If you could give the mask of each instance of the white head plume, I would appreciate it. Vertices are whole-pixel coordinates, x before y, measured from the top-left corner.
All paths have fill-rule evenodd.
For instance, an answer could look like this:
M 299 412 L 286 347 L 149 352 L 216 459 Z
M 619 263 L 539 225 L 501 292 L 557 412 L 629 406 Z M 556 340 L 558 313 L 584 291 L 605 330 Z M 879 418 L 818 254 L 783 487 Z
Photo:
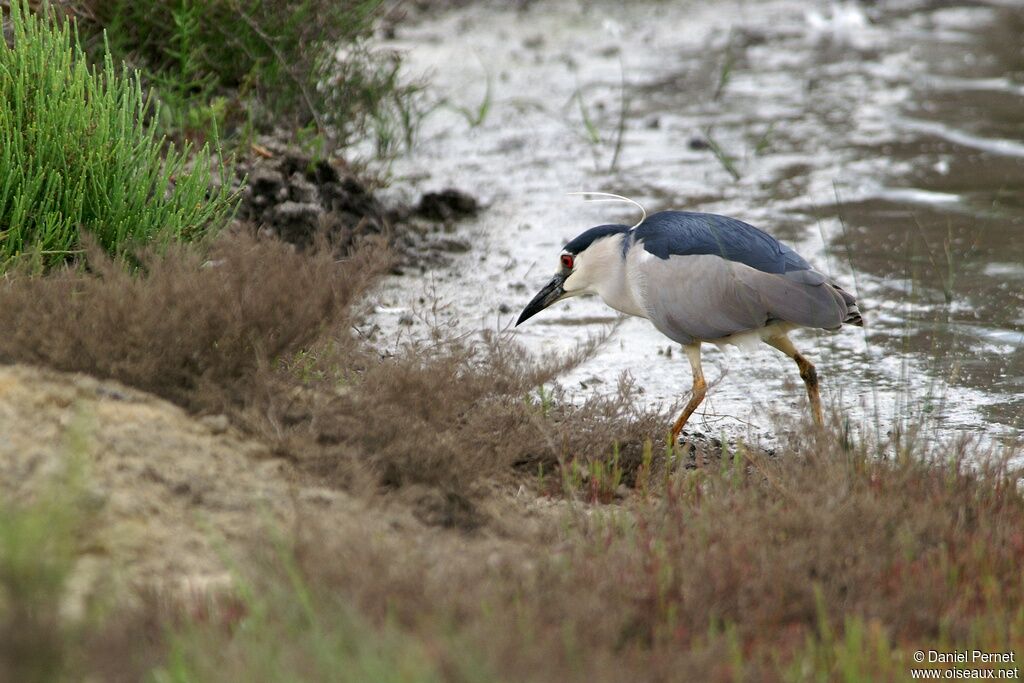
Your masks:
M 611 193 L 592 191 L 580 191 L 578 192 L 570 192 L 567 196 L 582 196 L 588 198 L 583 201 L 594 202 L 615 202 L 631 204 L 640 209 L 641 213 L 641 218 L 631 229 L 636 227 L 643 223 L 647 216 L 646 208 L 634 199 Z

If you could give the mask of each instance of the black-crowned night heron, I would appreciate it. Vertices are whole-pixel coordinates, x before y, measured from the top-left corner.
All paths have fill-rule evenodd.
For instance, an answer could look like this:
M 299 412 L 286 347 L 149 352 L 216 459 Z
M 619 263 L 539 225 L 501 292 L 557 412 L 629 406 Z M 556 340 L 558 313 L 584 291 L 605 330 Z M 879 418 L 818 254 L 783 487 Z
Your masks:
M 800 255 L 765 232 L 733 218 L 705 213 L 665 211 L 644 218 L 637 226 L 605 225 L 590 228 L 564 246 L 556 275 L 524 309 L 516 324 L 520 324 L 555 302 L 572 296 L 596 294 L 609 306 L 624 313 L 646 318 L 664 335 L 683 346 L 693 371 L 692 396 L 672 429 L 673 442 L 706 394 L 700 354 L 702 342 L 742 344 L 747 341 L 762 340 L 794 360 L 805 383 L 814 420 L 821 425 L 822 417 L 815 367 L 796 348 L 787 333 L 798 327 L 838 330 L 843 324 L 863 325 L 855 298 L 810 265 Z

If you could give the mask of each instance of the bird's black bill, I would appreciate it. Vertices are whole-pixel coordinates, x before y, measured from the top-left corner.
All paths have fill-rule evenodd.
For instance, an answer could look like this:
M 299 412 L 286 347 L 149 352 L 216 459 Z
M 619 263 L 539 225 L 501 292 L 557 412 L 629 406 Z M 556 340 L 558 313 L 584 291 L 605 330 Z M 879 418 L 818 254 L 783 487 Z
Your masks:
M 533 299 L 524 309 L 516 323 L 516 327 L 557 301 L 565 295 L 565 291 L 562 286 L 567 276 L 560 273 L 553 278 Z

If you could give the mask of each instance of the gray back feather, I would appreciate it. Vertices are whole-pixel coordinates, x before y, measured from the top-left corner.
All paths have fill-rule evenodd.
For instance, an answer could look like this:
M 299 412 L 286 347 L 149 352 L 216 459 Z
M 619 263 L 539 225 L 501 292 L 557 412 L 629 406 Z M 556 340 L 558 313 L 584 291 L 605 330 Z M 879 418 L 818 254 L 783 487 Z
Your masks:
M 847 304 L 841 293 L 821 274 L 809 269 L 786 273 L 770 273 L 714 255 L 671 255 L 665 259 L 640 256 L 635 246 L 626 258 L 649 318 L 658 330 L 678 343 L 689 344 L 696 340 L 717 340 L 737 333 L 759 329 L 777 320 L 814 328 L 833 329 L 841 326 L 847 314 Z

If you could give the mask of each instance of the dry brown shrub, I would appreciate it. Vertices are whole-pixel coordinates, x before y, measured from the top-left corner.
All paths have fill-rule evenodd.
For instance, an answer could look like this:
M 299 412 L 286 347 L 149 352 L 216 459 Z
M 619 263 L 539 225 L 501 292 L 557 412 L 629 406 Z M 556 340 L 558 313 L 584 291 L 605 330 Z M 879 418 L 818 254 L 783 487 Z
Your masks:
M 355 528 L 322 530 L 308 523 L 296 551 L 310 583 L 330 595 L 344 594 L 377 624 L 397 624 L 431 646 L 454 680 L 473 679 L 471 672 L 492 671 L 507 680 L 594 681 L 643 680 L 804 680 L 811 671 L 828 678 L 858 671 L 851 680 L 888 680 L 905 677 L 909 664 L 890 649 L 953 649 L 1018 650 L 1024 645 L 1024 587 L 1019 574 L 1024 558 L 1024 496 L 1017 484 L 1021 474 L 1001 461 L 969 462 L 962 446 L 952 446 L 941 466 L 921 456 L 894 461 L 846 451 L 825 436 L 772 459 L 756 454 L 741 455 L 739 463 L 675 473 L 648 501 L 634 500 L 603 515 L 586 505 L 564 518 L 553 517 L 544 534 L 522 531 L 506 543 L 467 545 L 450 536 L 380 538 Z
M 208 251 L 179 245 L 163 253 L 143 254 L 139 273 L 90 248 L 85 267 L 68 268 L 44 277 L 14 271 L 0 281 L 0 363 L 20 362 L 111 378 L 169 399 L 196 413 L 227 413 L 237 425 L 332 485 L 398 487 L 412 483 L 433 486 L 453 496 L 449 504 L 463 507 L 478 481 L 513 475 L 513 467 L 551 473 L 563 462 L 607 459 L 619 443 L 627 479 L 638 464 L 644 439 L 659 439 L 667 420 L 661 415 L 634 408 L 635 394 L 627 382 L 615 394 L 574 405 L 567 393 L 550 387 L 559 375 L 588 356 L 598 340 L 562 357 L 534 358 L 507 335 L 455 336 L 438 331 L 433 340 L 409 345 L 385 357 L 350 330 L 358 311 L 352 308 L 389 261 L 383 250 L 367 246 L 340 262 L 325 247 L 298 253 L 286 244 L 239 235 L 223 238 Z M 548 384 L 546 399 L 537 392 Z
M 1024 496 L 1018 484 L 1021 472 L 998 460 L 969 462 L 963 444 L 951 446 L 938 464 L 922 451 L 898 461 L 845 450 L 833 436 L 814 437 L 773 459 L 750 453 L 712 467 L 671 472 L 646 498 L 634 495 L 613 506 L 539 506 L 532 496 L 515 497 L 506 533 L 469 535 L 425 528 L 391 510 L 377 516 L 372 506 L 352 506 L 332 516 L 313 503 L 280 546 L 261 544 L 243 570 L 251 582 L 232 612 L 174 617 L 174 661 L 201 680 L 226 674 L 231 680 L 275 680 L 267 667 L 303 672 L 302 680 L 337 680 L 336 670 L 303 666 L 317 646 L 341 659 L 370 651 L 399 666 L 411 680 L 495 681 L 660 681 L 905 680 L 913 651 L 920 649 L 1020 652 L 1024 644 L 1024 588 L 1019 569 L 1024 559 Z M 98 671 L 120 672 L 110 664 L 138 649 L 138 643 L 114 630 L 94 641 L 89 665 Z M 151 605 L 132 622 L 143 626 L 168 620 Z M 138 666 L 158 661 L 159 642 Z
M 969 461 L 964 448 L 951 448 L 940 466 L 916 457 L 897 462 L 844 451 L 826 437 L 810 442 L 802 454 L 788 452 L 774 459 L 752 452 L 741 456 L 741 467 L 694 471 L 670 483 L 663 497 L 639 514 L 636 538 L 600 554 L 605 560 L 592 565 L 589 551 L 577 559 L 593 568 L 588 578 L 601 582 L 603 591 L 621 592 L 621 599 L 636 601 L 631 636 L 647 642 L 663 640 L 681 645 L 692 643 L 714 619 L 738 625 L 738 634 L 744 642 L 756 642 L 770 629 L 796 628 L 802 634 L 815 628 L 819 619 L 851 614 L 882 621 L 895 639 L 968 637 L 967 623 L 986 608 L 984 590 L 990 580 L 1012 604 L 1024 605 L 1024 587 L 1017 572 L 1024 557 L 1024 499 L 1015 484 L 1021 473 L 1000 462 Z M 608 561 L 628 567 L 617 582 L 602 581 Z M 815 592 L 819 591 L 826 613 L 821 615 Z
M 142 270 L 137 273 L 92 248 L 88 249 L 88 268 L 68 268 L 43 278 L 27 273 L 9 273 L 0 284 L 0 362 L 33 364 L 111 378 L 156 394 L 196 411 L 215 412 L 250 403 L 259 376 L 281 358 L 295 353 L 319 339 L 326 329 L 336 329 L 349 319 L 351 305 L 382 270 L 387 259 L 380 249 L 366 249 L 339 263 L 327 249 L 297 254 L 289 245 L 237 235 L 219 242 L 207 253 L 182 244 L 141 256 Z
M 292 444 L 287 450 L 308 454 L 307 465 L 320 476 L 350 481 L 353 465 L 373 473 L 375 481 L 387 488 L 411 483 L 426 484 L 466 497 L 478 481 L 511 476 L 515 466 L 535 472 L 542 463 L 550 474 L 559 463 L 574 459 L 601 459 L 610 457 L 614 443 L 629 445 L 637 464 L 644 439 L 657 438 L 663 416 L 635 408 L 635 395 L 628 384 L 616 395 L 591 399 L 579 406 L 572 405 L 563 391 L 543 402 L 538 396 L 539 387 L 551 384 L 562 372 L 586 358 L 595 346 L 591 343 L 566 356 L 535 358 L 506 335 L 484 335 L 477 339 L 448 339 L 407 346 L 392 356 L 372 359 L 360 368 L 353 383 L 306 394 L 307 402 L 301 409 L 295 401 L 289 402 L 290 417 L 273 420 L 279 424 L 290 423 Z M 316 360 L 321 367 L 338 368 L 347 360 L 327 354 Z

